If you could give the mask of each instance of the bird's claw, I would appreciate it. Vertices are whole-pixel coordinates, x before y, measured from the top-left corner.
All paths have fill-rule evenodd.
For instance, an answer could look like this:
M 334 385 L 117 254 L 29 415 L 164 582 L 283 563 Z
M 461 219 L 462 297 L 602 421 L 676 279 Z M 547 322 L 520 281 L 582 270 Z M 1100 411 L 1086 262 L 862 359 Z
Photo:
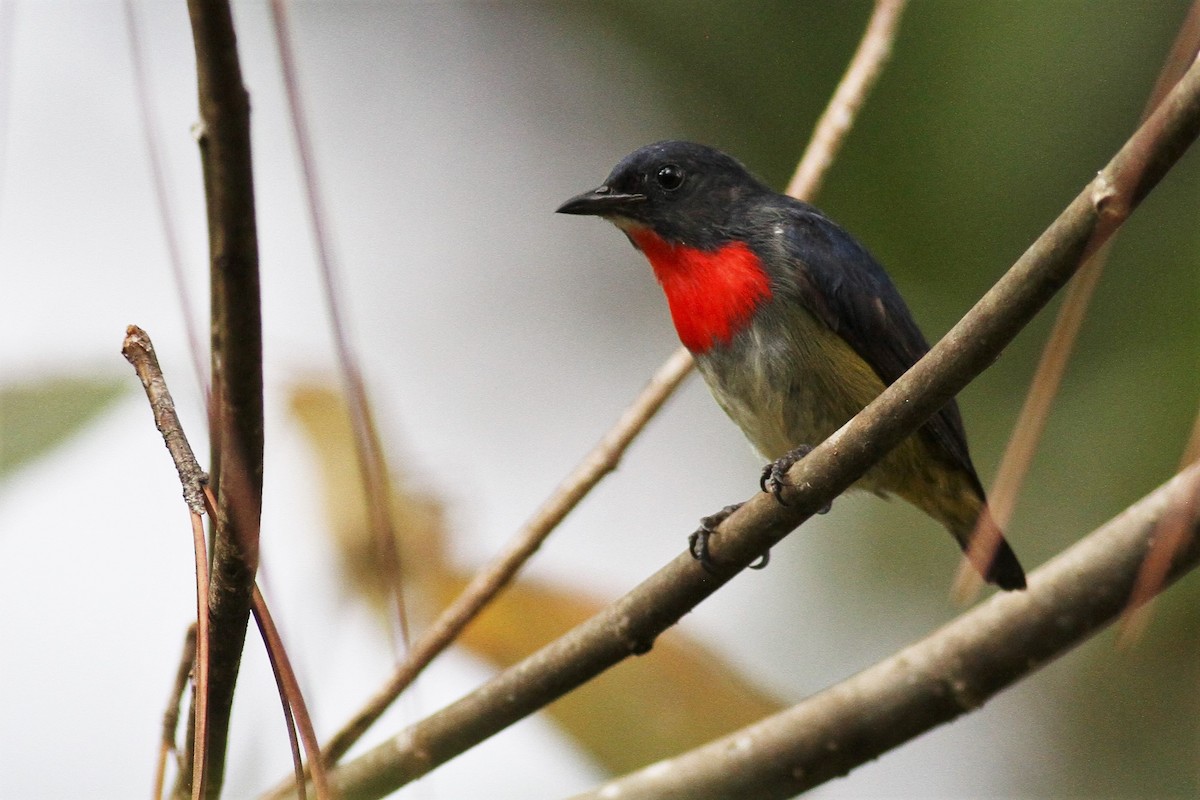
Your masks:
M 737 503 L 726 506 L 714 514 L 701 518 L 699 526 L 688 538 L 689 551 L 695 560 L 709 573 L 715 574 L 716 566 L 711 557 L 708 546 L 709 539 L 720 524 L 740 507 L 743 503 Z M 768 550 L 757 560 L 748 566 L 752 569 L 763 569 L 769 562 L 770 554 Z
M 783 490 L 792 486 L 788 473 L 792 466 L 798 462 L 812 451 L 814 447 L 807 445 L 800 445 L 774 461 L 764 466 L 760 479 L 760 487 L 762 491 L 772 494 L 780 505 L 789 505 L 783 498 Z M 831 508 L 831 503 L 826 503 L 822 508 L 818 509 L 817 514 L 826 514 Z

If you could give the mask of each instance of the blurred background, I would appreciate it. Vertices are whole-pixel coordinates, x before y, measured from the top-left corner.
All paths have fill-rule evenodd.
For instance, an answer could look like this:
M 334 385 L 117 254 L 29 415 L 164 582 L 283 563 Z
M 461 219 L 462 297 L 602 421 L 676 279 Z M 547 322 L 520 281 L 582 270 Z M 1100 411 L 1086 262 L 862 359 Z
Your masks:
M 870 15 L 869 2 L 661 2 L 293 4 L 290 8 L 295 47 L 350 327 L 400 481 L 397 504 L 411 510 L 427 582 L 408 589 L 417 626 L 460 578 L 487 561 L 599 437 L 677 344 L 659 289 L 644 261 L 611 226 L 551 213 L 568 196 L 596 185 L 626 152 L 658 138 L 690 138 L 728 149 L 774 186 L 784 186 Z M 205 461 L 204 413 L 152 186 L 122 3 L 0 1 L 0 720 L 0 797 L 61 798 L 146 796 L 161 718 L 195 598 L 186 508 L 140 389 L 118 352 L 127 323 L 152 335 L 190 437 Z M 936 340 L 1002 274 L 1131 133 L 1188 5 L 1187 1 L 916 2 L 907 10 L 893 57 L 816 202 L 864 241 L 890 270 L 928 336 Z M 642 678 L 517 725 L 400 793 L 415 798 L 561 796 L 744 723 L 737 714 L 797 701 L 881 659 L 959 613 L 947 595 L 959 556 L 942 529 L 904 504 L 851 495 L 777 547 L 769 570 L 744 574 L 685 619 L 676 642 L 637 660 Z M 262 580 L 324 739 L 388 676 L 395 652 L 348 540 L 360 513 L 328 389 L 338 383 L 266 4 L 235 4 L 244 77 L 252 100 L 263 292 L 268 413 Z M 1107 632 L 967 716 L 811 793 L 815 797 L 1194 797 L 1200 789 L 1200 593 L 1194 576 L 1166 594 L 1145 637 L 1123 650 Z M 1200 157 L 1189 153 L 1119 234 L 1009 535 L 1031 570 L 1173 475 L 1200 399 Z M 475 639 L 445 655 L 366 738 L 369 745 L 459 696 L 554 633 L 544 627 L 623 593 L 680 551 L 697 518 L 754 491 L 758 459 L 694 376 L 634 445 L 621 465 L 543 546 L 510 600 L 520 613 L 479 623 Z M 192 314 L 206 324 L 207 255 L 199 161 L 190 129 L 197 118 L 192 47 L 184 3 L 134 4 Z M 290 761 L 269 668 L 251 635 L 235 702 L 227 797 L 247 797 L 286 774 Z M 959 398 L 983 481 L 992 478 L 1053 315 L 1049 309 Z M 706 735 L 686 728 L 710 685 L 729 682 L 735 707 Z M 610 724 L 614 707 L 681 721 L 651 735 Z M 670 685 L 676 710 L 645 707 L 636 686 Z M 700 676 L 679 666 L 678 651 L 713 670 Z

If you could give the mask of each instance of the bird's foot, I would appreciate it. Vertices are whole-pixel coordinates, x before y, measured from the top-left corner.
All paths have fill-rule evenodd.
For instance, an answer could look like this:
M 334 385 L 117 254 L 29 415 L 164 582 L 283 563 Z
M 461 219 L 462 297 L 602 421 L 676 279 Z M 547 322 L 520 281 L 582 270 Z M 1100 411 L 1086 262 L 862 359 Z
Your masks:
M 689 550 L 694 559 L 699 562 L 704 569 L 712 574 L 715 570 L 715 565 L 711 558 L 708 547 L 708 542 L 710 537 L 724 520 L 741 507 L 742 503 L 737 503 L 726 506 L 714 514 L 701 518 L 699 527 L 689 537 Z M 756 561 L 748 566 L 752 569 L 762 569 L 769 563 L 770 555 L 769 550 Z
M 760 487 L 762 491 L 772 494 L 781 505 L 787 505 L 783 498 L 782 493 L 784 489 L 793 486 L 787 474 L 791 467 L 810 453 L 814 447 L 807 445 L 800 445 L 771 463 L 764 466 L 760 479 Z M 823 515 L 830 510 L 832 503 L 827 503 L 816 512 Z

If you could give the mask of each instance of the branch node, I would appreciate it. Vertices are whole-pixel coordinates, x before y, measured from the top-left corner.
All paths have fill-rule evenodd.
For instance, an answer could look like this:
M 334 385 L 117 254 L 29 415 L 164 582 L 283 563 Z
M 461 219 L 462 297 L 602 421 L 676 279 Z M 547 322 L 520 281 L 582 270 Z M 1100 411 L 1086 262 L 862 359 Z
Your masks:
M 1111 215 L 1117 210 L 1113 208 L 1113 200 L 1118 198 L 1119 192 L 1104 170 L 1098 172 L 1092 186 L 1090 200 L 1097 214 L 1102 217 Z
M 622 646 L 630 653 L 634 655 L 643 655 L 649 652 L 652 648 L 656 637 L 652 633 L 648 638 L 634 632 L 635 622 L 630 615 L 625 614 L 614 620 L 613 630 Z

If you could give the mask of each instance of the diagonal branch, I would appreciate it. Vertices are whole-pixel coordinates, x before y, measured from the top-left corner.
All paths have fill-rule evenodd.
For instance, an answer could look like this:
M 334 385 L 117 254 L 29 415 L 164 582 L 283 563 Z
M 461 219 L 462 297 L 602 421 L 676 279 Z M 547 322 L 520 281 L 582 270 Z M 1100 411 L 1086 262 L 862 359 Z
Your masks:
M 989 508 L 994 526 L 981 523 L 980 529 L 972 539 L 970 552 L 963 556 L 952 594 L 965 603 L 976 595 L 983 585 L 982 579 L 971 564 L 990 561 L 999 543 L 995 533 L 1008 527 L 1024 482 L 1043 434 L 1095 289 L 1098 284 L 1113 243 L 1111 239 L 1078 273 L 1069 286 L 1043 350 L 1018 417 L 996 472 L 996 476 L 989 493 Z M 1200 40 L 1200 0 L 1194 0 L 1153 87 L 1141 117 L 1143 121 L 1154 109 L 1195 59 Z
M 1175 477 L 1032 574 L 1028 591 L 1001 593 L 923 639 L 853 677 L 808 698 L 792 708 L 681 755 L 660 762 L 573 798 L 583 800 L 619 797 L 623 800 L 655 800 L 702 796 L 712 800 L 787 799 L 845 773 L 939 725 L 979 708 L 985 701 L 1111 624 L 1128 605 L 1141 563 L 1153 543 L 1160 522 L 1178 508 L 1191 506 L 1187 527 L 1194 533 L 1198 520 L 1194 494 L 1200 464 Z M 1200 563 L 1200 544 L 1193 538 L 1172 563 L 1166 581 L 1154 587 L 1156 592 Z
M 998 357 L 1006 346 L 1120 225 L 1200 134 L 1200 65 L 1195 63 L 1167 98 L 1096 177 L 967 315 L 917 364 L 846 425 L 795 465 L 788 475 L 795 488 L 784 495 L 789 505 L 781 506 L 766 494 L 757 494 L 726 520 L 712 541 L 714 562 L 731 565 L 719 574 L 708 574 L 685 552 L 598 615 L 454 703 L 338 769 L 333 778 L 345 798 L 379 797 L 417 778 L 581 684 L 630 655 L 647 652 L 658 635 L 852 483 L 874 463 L 915 430 Z

